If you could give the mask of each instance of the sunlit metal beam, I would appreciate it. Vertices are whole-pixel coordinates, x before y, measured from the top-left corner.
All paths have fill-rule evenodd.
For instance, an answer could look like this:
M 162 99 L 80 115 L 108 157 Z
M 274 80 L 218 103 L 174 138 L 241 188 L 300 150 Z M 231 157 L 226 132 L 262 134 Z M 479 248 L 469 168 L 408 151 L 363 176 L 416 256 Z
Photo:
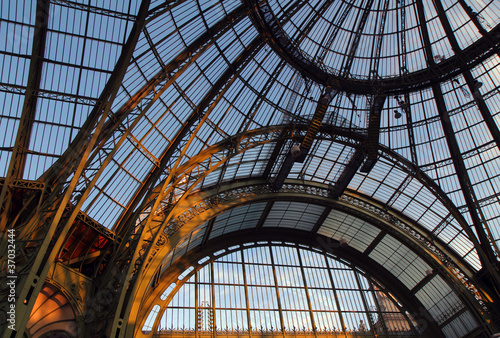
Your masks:
M 160 158 L 160 162 L 158 166 L 151 169 L 144 180 L 141 186 L 130 200 L 124 213 L 117 222 L 115 226 L 117 233 L 127 233 L 128 230 L 124 228 L 126 224 L 130 223 L 137 205 L 141 202 L 153 183 L 157 181 L 171 157 L 176 150 L 182 140 L 187 134 L 199 117 L 202 112 L 207 108 L 215 94 L 227 80 L 235 72 L 231 67 L 222 75 L 217 83 L 213 85 L 211 90 L 204 100 L 196 108 L 183 126 L 177 133 L 173 140 L 164 151 Z M 178 64 L 186 62 L 194 52 L 205 46 L 211 45 L 214 36 L 219 36 L 238 23 L 245 17 L 245 8 L 241 5 L 223 19 L 214 25 L 213 29 L 201 35 L 198 39 L 194 40 L 192 44 L 168 65 L 166 71 L 171 71 L 175 70 Z M 240 62 L 247 59 L 243 57 Z M 254 49 L 250 49 L 248 53 Z M 234 66 L 238 66 L 237 62 Z
M 390 156 L 385 158 L 387 159 L 394 157 L 392 161 L 396 161 L 397 165 L 402 167 L 402 170 L 410 172 L 420 170 L 407 160 L 397 155 L 396 153 L 392 152 L 388 149 L 386 149 L 382 146 L 380 146 L 381 152 L 382 155 L 387 156 L 388 153 Z M 267 137 L 265 137 L 266 142 L 273 142 L 273 139 L 277 139 L 281 134 L 282 136 L 283 128 L 291 128 L 291 126 L 270 126 L 272 127 L 263 128 L 260 132 Z M 449 253 L 447 253 L 448 257 L 453 257 L 453 261 L 458 263 L 461 268 L 467 270 L 466 275 L 469 276 L 471 275 L 471 271 L 473 271 L 463 259 L 457 256 L 453 251 L 449 251 Z M 333 126 L 322 126 L 319 133 L 318 137 L 327 137 L 326 130 L 330 130 L 329 138 L 333 137 L 337 134 L 342 134 L 342 130 Z M 430 191 L 440 197 L 441 195 L 440 200 L 446 199 L 446 195 L 442 192 L 438 193 L 439 189 L 434 182 L 434 186 L 432 186 L 432 180 L 430 180 Z M 213 153 L 218 153 L 222 149 L 226 149 L 228 142 L 231 143 L 236 142 L 232 139 L 224 141 L 226 142 L 214 146 Z M 428 234 L 429 242 L 431 241 L 442 248 L 448 252 L 446 245 L 442 243 L 439 239 L 432 236 L 433 235 Z M 267 201 L 272 200 L 272 196 L 259 190 L 260 193 L 251 198 L 260 198 Z M 218 209 L 219 205 L 213 205 L 209 208 L 207 210 L 208 213 L 216 213 Z M 422 173 L 414 176 L 426 184 L 425 177 L 426 177 L 425 173 Z M 164 257 L 162 253 L 154 251 L 156 256 L 153 257 L 153 261 L 156 261 L 162 257 Z M 177 239 L 176 235 L 168 241 L 167 245 L 171 247 L 175 243 Z M 298 125 L 294 127 L 298 130 L 301 129 L 304 131 L 307 131 L 308 127 L 307 125 Z M 205 190 L 199 193 L 207 198 L 210 198 L 210 190 Z M 225 190 L 224 185 L 215 188 L 216 191 L 220 191 L 221 194 L 226 194 Z M 228 185 L 235 188 L 239 185 L 244 184 L 243 182 L 234 183 Z M 195 200 L 190 200 L 189 205 L 194 205 L 198 206 L 198 202 Z M 228 194 L 228 196 L 231 196 L 229 203 L 238 202 L 234 200 L 233 194 Z M 366 136 L 350 134 L 351 137 L 357 137 L 362 139 Z M 268 187 L 266 180 L 260 180 L 264 187 Z M 198 158 L 192 158 L 193 163 L 199 163 L 200 159 Z M 467 224 L 461 221 L 459 212 L 456 219 L 462 224 Z M 153 269 L 155 264 L 151 263 L 153 265 L 149 265 L 146 269 Z M 244 198 L 245 203 L 250 203 L 250 198 Z M 158 233 L 162 234 L 162 228 L 157 228 Z M 199 215 L 200 219 L 206 219 L 203 214 Z M 184 228 L 181 232 L 190 231 L 188 228 Z M 180 210 L 180 209 L 172 213 L 172 215 L 176 215 Z M 186 168 L 190 167 L 191 164 L 185 163 Z M 318 187 L 317 186 L 310 191 L 317 191 Z M 377 206 L 381 210 L 385 210 L 383 206 Z M 149 245 L 153 245 L 154 241 L 149 241 Z M 271 130 L 274 136 L 270 137 L 269 138 Z M 145 279 L 144 285 L 149 285 Z M 287 187 L 290 185 L 291 181 L 287 183 Z M 218 203 L 222 201 L 217 197 Z M 325 197 L 321 194 L 321 199 Z M 454 216 L 457 212 L 455 209 Z M 257 133 L 260 131 L 252 131 Z M 180 171 L 180 172 L 184 172 L 184 169 Z M 325 192 L 327 188 L 325 185 Z M 204 207 L 200 210 L 203 211 Z M 291 135 L 288 132 L 287 135 Z M 248 191 L 246 188 L 244 191 Z M 308 190 L 304 190 L 305 193 Z M 207 214 L 206 217 L 210 217 Z M 210 152 L 208 148 L 207 151 Z M 195 185 L 197 183 L 192 183 Z M 445 203 L 448 207 L 449 205 Z M 285 195 L 289 193 L 285 193 Z M 200 211 L 196 211 L 197 213 Z M 134 311 L 131 312 L 135 313 Z
M 29 218 L 22 226 L 27 227 L 38 227 L 38 233 L 29 234 L 33 240 L 37 240 L 41 242 L 30 252 L 31 258 L 26 262 L 26 266 L 19 265 L 19 271 L 23 271 L 18 276 L 16 287 L 17 300 L 16 305 L 16 331 L 15 337 L 22 337 L 37 296 L 42 288 L 43 283 L 59 252 L 66 236 L 78 214 L 79 207 L 72 210 L 67 210 L 67 206 L 80 174 L 85 164 L 87 158 L 97 138 L 97 133 L 89 139 L 89 131 L 95 128 L 98 133 L 100 131 L 108 114 L 115 96 L 121 84 L 139 36 L 149 4 L 149 0 L 144 0 L 139 10 L 138 18 L 133 27 L 126 44 L 123 48 L 118 61 L 112 74 L 101 95 L 99 103 L 95 108 L 92 115 L 86 123 L 83 131 L 73 145 L 79 148 L 68 149 L 73 162 L 70 167 L 77 167 L 74 175 L 68 184 L 66 191 L 61 194 L 65 186 L 66 180 L 70 173 L 66 167 L 54 167 L 52 179 L 44 182 L 50 185 L 55 184 L 56 188 L 51 190 L 49 196 L 42 201 L 42 205 L 31 213 Z
M 150 255 L 152 245 L 147 243 L 155 243 L 161 238 L 165 219 L 155 219 L 154 215 L 169 192 L 166 190 L 172 191 L 180 179 L 175 174 L 185 174 L 185 165 L 178 167 L 180 159 L 190 145 L 191 141 L 195 138 L 198 130 L 206 121 L 210 113 L 238 75 L 242 71 L 243 67 L 260 48 L 262 44 L 261 40 L 257 38 L 249 44 L 235 60 L 232 65 L 221 76 L 206 95 L 198 107 L 191 113 L 191 117 L 178 134 L 176 138 L 165 152 L 164 160 L 166 164 L 170 161 L 170 157 L 177 151 L 179 155 L 167 176 L 161 183 L 162 189 L 156 190 L 149 186 L 150 194 L 143 203 L 154 202 L 150 207 L 149 216 L 141 227 L 140 234 L 135 234 L 132 230 L 135 225 L 135 220 L 140 218 L 130 218 L 117 233 L 125 235 L 118 254 L 113 256 L 105 274 L 110 278 L 116 274 L 117 267 L 123 267 L 125 274 L 121 279 L 122 284 L 117 292 L 116 307 L 113 315 L 114 319 L 109 330 L 113 336 L 121 330 L 119 323 L 125 321 L 128 317 L 132 308 L 137 290 L 148 286 L 140 284 L 144 282 L 140 277 L 147 270 L 143 267 L 153 265 L 152 261 L 144 261 L 142 256 Z M 190 158 L 198 164 L 202 162 L 201 153 L 200 155 Z M 145 212 L 144 208 L 138 208 L 136 215 Z M 217 164 L 222 164 L 227 158 Z M 151 197 L 154 191 L 155 196 Z M 124 256 L 123 252 L 128 252 Z M 190 185 L 189 189 L 194 188 Z M 210 169 L 214 170 L 216 166 Z

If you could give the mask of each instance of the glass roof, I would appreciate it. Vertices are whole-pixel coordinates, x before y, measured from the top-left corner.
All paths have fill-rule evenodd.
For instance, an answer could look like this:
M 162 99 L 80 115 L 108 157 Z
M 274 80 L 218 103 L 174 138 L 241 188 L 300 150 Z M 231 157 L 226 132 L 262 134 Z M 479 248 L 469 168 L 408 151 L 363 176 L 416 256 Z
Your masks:
M 97 132 L 102 138 L 89 157 L 72 197 L 75 204 L 87 190 L 80 210 L 109 230 L 120 231 L 126 210 L 152 210 L 148 194 L 163 183 L 170 193 L 164 201 L 178 200 L 184 194 L 250 178 L 261 178 L 272 184 L 281 177 L 334 186 L 346 185 L 346 189 L 376 201 L 412 220 L 463 257 L 476 270 L 481 269 L 484 246 L 497 261 L 500 238 L 500 60 L 498 49 L 500 10 L 499 1 L 465 0 L 417 1 L 346 0 L 338 1 L 241 0 L 152 1 L 136 43 L 127 43 L 141 5 L 140 1 L 96 3 L 92 1 L 51 1 L 43 15 L 36 14 L 36 1 L 2 1 L 0 9 L 0 177 L 7 179 L 44 180 L 52 174 L 64 171 L 57 163 L 80 161 L 79 148 L 72 143 L 79 134 L 88 139 L 100 126 L 91 118 L 103 116 L 105 128 Z M 293 203 L 298 213 L 289 218 L 282 216 L 293 202 L 276 200 L 269 213 L 265 203 L 239 206 L 228 215 L 218 215 L 208 234 L 214 238 L 226 232 L 252 228 L 264 213 L 263 227 L 284 227 L 312 231 L 325 208 L 306 201 Z M 361 250 L 378 235 L 371 224 L 338 211 L 331 211 L 321 223 L 325 236 L 336 237 L 339 231 Z M 107 116 L 101 110 L 100 96 L 113 89 L 117 91 Z M 289 161 L 292 145 L 300 145 L 305 158 Z M 191 236 L 191 245 L 202 243 L 204 231 Z M 131 47 L 133 55 L 122 64 L 117 60 Z M 122 68 L 123 80 L 112 82 Z M 410 276 L 400 276 L 411 285 Z M 354 161 L 361 153 L 362 163 Z M 412 263 L 418 258 L 406 257 Z
M 382 1 L 377 0 L 363 1 L 300 1 L 296 2 L 274 0 L 268 2 L 276 21 L 280 22 L 280 28 L 304 56 L 331 73 L 358 78 L 397 77 L 427 68 L 429 63 L 427 59 L 421 23 L 425 20 L 429 34 L 429 41 L 432 52 L 437 59 L 451 57 L 456 54 L 447 38 L 444 25 L 449 25 L 459 44 L 460 48 L 464 49 L 482 37 L 465 9 L 455 1 L 441 1 L 440 5 L 448 22 L 442 22 L 439 16 L 439 8 L 430 1 Z M 498 23 L 498 17 L 494 13 L 498 8 L 498 4 L 475 1 L 470 3 L 485 25 L 485 29 L 489 30 Z M 423 17 L 418 11 L 423 10 Z

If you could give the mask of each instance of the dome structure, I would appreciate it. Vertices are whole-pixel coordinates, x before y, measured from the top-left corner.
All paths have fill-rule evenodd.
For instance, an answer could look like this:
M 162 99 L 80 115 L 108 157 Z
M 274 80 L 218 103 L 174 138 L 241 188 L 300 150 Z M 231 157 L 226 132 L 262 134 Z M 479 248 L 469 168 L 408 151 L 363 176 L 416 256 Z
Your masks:
M 476 0 L 317 0 L 225 0 L 95 2 L 91 1 L 36 1 L 2 2 L 0 9 L 1 100 L 0 189 L 2 244 L 2 280 L 13 281 L 2 285 L 2 335 L 7 337 L 94 336 L 124 337 L 294 335 L 488 337 L 500 331 L 500 170 L 500 2 Z M 30 331 L 31 322 L 50 326 L 51 317 L 39 319 L 36 305 L 48 298 L 43 285 L 65 297 L 65 307 L 71 307 L 71 329 L 63 330 L 64 318 L 52 313 L 58 332 Z M 238 302 L 216 303 L 217 290 L 237 290 Z M 260 267 L 273 282 L 254 283 L 245 270 Z M 207 277 L 218 264 L 238 267 L 238 271 L 220 270 L 235 280 Z M 264 297 L 268 291 L 273 293 L 263 315 L 248 293 Z M 317 299 L 337 299 L 334 307 L 311 302 L 311 294 L 323 295 Z M 277 252 L 294 258 L 286 262 L 264 261 Z M 299 273 L 300 287 L 294 290 L 292 276 L 277 271 Z M 290 302 L 280 298 L 280 293 L 303 295 Z M 179 313 L 164 325 L 162 315 L 166 313 Z M 198 290 L 191 299 L 178 300 L 190 290 Z M 213 299 L 205 299 L 197 293 L 206 288 Z M 347 301 L 351 294 L 365 295 L 353 303 Z M 337 269 L 349 277 L 334 279 Z M 312 283 L 308 272 L 323 279 Z M 339 262 L 335 269 L 322 264 Z M 227 323 L 228 332 L 215 323 Z

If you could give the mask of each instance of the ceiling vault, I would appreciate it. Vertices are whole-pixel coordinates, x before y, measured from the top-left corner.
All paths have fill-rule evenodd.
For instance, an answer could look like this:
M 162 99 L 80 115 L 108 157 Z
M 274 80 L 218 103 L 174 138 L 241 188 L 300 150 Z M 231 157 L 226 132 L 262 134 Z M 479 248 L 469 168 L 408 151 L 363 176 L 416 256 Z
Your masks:
M 489 337 L 500 331 L 500 122 L 500 44 L 500 5 L 498 1 L 440 0 L 423 1 L 395 0 L 230 0 L 127 0 L 84 4 L 71 0 L 6 1 L 0 14 L 0 238 L 0 279 L 15 280 L 15 286 L 0 285 L 0 315 L 16 307 L 15 328 L 8 320 L 0 323 L 0 336 L 14 338 L 59 335 L 71 338 L 92 336 L 120 338 L 225 336 L 360 335 L 368 337 L 391 336 Z M 42 314 L 44 307 L 54 309 L 49 316 Z

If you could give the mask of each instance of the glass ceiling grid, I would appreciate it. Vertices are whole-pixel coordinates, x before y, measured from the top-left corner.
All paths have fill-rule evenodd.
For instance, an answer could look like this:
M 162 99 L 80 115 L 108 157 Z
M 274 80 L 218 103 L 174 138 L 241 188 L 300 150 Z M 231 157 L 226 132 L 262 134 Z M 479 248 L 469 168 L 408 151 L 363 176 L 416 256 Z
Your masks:
M 438 324 L 444 323 L 445 321 L 461 311 L 465 306 L 439 276 L 436 276 L 416 293 L 416 297 L 420 300 L 429 311 Z
M 337 240 L 343 239 L 347 240 L 348 245 L 363 253 L 381 231 L 379 229 L 361 220 L 340 211 L 332 210 L 319 229 L 318 234 Z
M 215 238 L 221 235 L 230 233 L 239 230 L 255 228 L 266 206 L 266 203 L 257 203 L 235 208 L 221 215 L 216 217 L 209 239 Z
M 203 20 L 205 26 L 211 27 L 215 24 L 226 15 L 223 8 L 222 3 L 218 2 L 208 1 L 198 1 L 198 5 L 202 14 Z
M 133 161 L 129 161 L 134 153 L 131 149 L 124 151 L 122 146 L 121 151 L 118 156 L 124 156 L 122 164 L 117 161 L 121 158 L 116 158 L 108 165 L 107 169 L 99 179 L 96 184 L 96 190 L 92 191 L 82 206 L 83 211 L 107 228 L 111 228 L 118 217 L 124 209 L 131 197 L 135 194 L 135 190 L 140 186 L 141 182 L 137 176 L 144 176 L 145 167 L 144 163 L 148 162 L 141 156 L 137 162 Z M 134 166 L 127 170 L 124 166 L 125 162 Z M 102 207 L 101 203 L 105 203 L 106 207 Z
M 495 116 L 499 114 L 498 110 L 494 108 L 499 106 L 498 100 L 500 100 L 496 94 L 498 94 L 499 90 L 497 83 L 500 78 L 500 67 L 499 62 L 500 58 L 496 53 L 488 59 L 475 69 L 473 75 L 475 76 L 482 82 L 485 89 L 480 89 L 483 94 L 483 98 L 489 107 L 492 112 L 491 113 Z
M 311 156 L 310 162 L 308 162 L 306 167 L 302 171 L 307 179 L 327 184 L 335 182 L 338 177 L 347 164 L 351 157 L 354 150 L 353 148 L 338 143 L 326 141 L 317 141 L 313 143 L 314 151 L 314 156 Z
M 293 202 L 276 201 L 273 206 L 262 227 L 283 227 L 303 230 L 310 231 L 316 223 L 325 207 L 303 203 Z
M 376 246 L 368 256 L 383 266 L 394 275 L 411 290 L 415 286 L 425 277 L 425 271 L 429 270 L 430 266 L 421 259 L 407 247 L 390 235 L 386 235 Z
M 478 13 L 478 18 L 484 29 L 489 31 L 495 27 L 500 21 L 498 15 L 500 9 L 500 5 L 496 1 L 492 0 L 479 1 L 478 2 L 472 1 L 466 3 L 472 8 L 473 12 Z
M 62 4 L 52 3 L 49 9 L 47 38 L 45 47 L 43 68 L 39 96 L 49 95 L 51 99 L 39 98 L 35 118 L 35 126 L 30 146 L 34 154 L 27 156 L 27 166 L 24 177 L 28 179 L 37 179 L 62 153 L 76 134 L 90 111 L 90 106 L 100 93 L 113 67 L 130 28 L 128 23 L 134 18 L 122 19 L 105 14 L 106 10 L 96 7 L 96 13 L 89 14 L 75 7 L 68 7 Z M 34 26 L 20 26 L 12 22 L 6 22 L 2 18 L 0 25 L 14 28 L 9 35 L 15 39 L 7 39 L 4 50 L 8 52 L 9 46 L 14 53 L 23 53 L 29 57 Z M 24 4 L 16 3 L 2 9 L 2 17 L 13 15 L 17 20 L 28 21 L 33 25 L 35 7 L 26 2 Z M 25 58 L 24 68 L 18 68 L 15 73 L 10 73 L 8 82 L 16 86 L 25 86 L 28 78 L 29 59 Z M 114 13 L 130 13 L 128 9 L 113 9 Z M 8 163 L 8 157 L 2 156 L 2 163 Z M 108 28 L 94 31 L 95 26 Z M 37 136 L 44 134 L 44 138 L 41 142 Z M 19 115 L 22 109 L 14 109 Z M 105 51 L 107 58 L 101 57 Z M 2 63 L 11 66 L 12 62 Z M 19 97 L 19 105 L 23 98 Z M 2 74 L 9 74 L 3 70 Z M 66 114 L 59 114 L 64 110 Z M 91 76 L 92 82 L 88 81 Z
M 262 174 L 267 164 L 270 159 L 265 156 L 272 151 L 272 146 L 265 145 L 262 147 L 257 147 L 250 149 L 246 151 L 240 156 L 238 156 L 231 160 L 231 172 L 233 173 L 226 172 L 221 180 L 226 181 L 233 179 L 252 177 L 261 177 Z
M 447 18 L 453 31 L 460 48 L 463 49 L 467 47 L 475 41 L 481 38 L 480 34 L 473 23 L 468 15 L 464 10 L 459 4 L 458 2 L 453 2 L 443 1 L 443 6 L 447 14 Z

